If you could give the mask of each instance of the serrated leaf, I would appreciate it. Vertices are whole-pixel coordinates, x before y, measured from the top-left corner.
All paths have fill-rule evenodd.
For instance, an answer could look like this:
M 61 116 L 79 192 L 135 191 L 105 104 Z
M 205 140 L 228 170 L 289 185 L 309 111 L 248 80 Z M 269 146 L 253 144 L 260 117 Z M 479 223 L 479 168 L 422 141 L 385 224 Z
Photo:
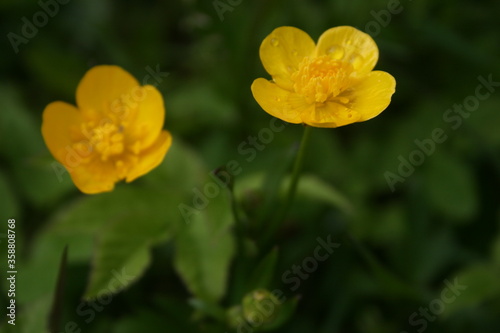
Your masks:
M 147 187 L 124 186 L 118 187 L 115 191 L 95 196 L 86 196 L 75 202 L 57 216 L 47 228 L 41 233 L 34 246 L 34 254 L 26 270 L 29 276 L 38 275 L 38 285 L 33 285 L 28 279 L 18 278 L 27 295 L 20 294 L 21 299 L 29 300 L 51 290 L 57 266 L 57 257 L 65 245 L 69 245 L 69 263 L 89 261 L 94 253 L 94 264 L 86 296 L 91 297 L 124 270 L 138 279 L 149 263 L 149 248 L 161 241 L 165 241 L 177 227 L 181 218 L 176 205 L 179 200 L 172 192 L 170 196 Z
M 125 224 L 131 224 L 127 220 L 118 222 L 116 227 L 110 229 L 103 237 L 99 243 L 96 253 L 89 283 L 84 298 L 89 299 L 93 299 L 104 294 L 114 294 L 124 289 L 134 282 L 138 280 L 148 266 L 150 262 L 149 246 L 151 242 L 148 237 L 135 237 L 133 230 L 129 229 L 124 231 L 121 227 Z M 114 235 L 113 232 L 119 232 Z
M 216 302 L 225 294 L 230 262 L 233 257 L 235 250 L 233 235 L 230 231 L 233 221 L 229 199 L 222 189 L 219 195 L 209 200 L 205 208 L 199 210 L 191 216 L 190 221 L 180 231 L 175 240 L 176 252 L 174 258 L 174 267 L 183 280 L 190 292 L 198 298 L 207 302 Z
M 84 297 L 89 299 L 97 297 L 101 293 L 115 293 L 127 287 L 139 278 L 150 263 L 149 251 L 151 246 L 168 239 L 181 218 L 177 211 L 174 200 L 169 200 L 156 191 L 148 190 L 140 191 L 136 190 L 130 193 L 134 199 L 129 201 L 116 201 L 122 208 L 99 233 L 97 245 L 95 252 L 90 280 Z M 121 274 L 122 278 L 117 278 L 117 274 Z

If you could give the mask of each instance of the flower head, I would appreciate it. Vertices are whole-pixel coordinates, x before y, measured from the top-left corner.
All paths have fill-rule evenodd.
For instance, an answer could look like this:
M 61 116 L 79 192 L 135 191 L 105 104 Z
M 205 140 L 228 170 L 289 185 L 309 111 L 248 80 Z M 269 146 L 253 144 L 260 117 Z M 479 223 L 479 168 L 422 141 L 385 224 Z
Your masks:
M 260 57 L 265 69 L 272 77 L 272 81 L 261 78 L 256 79 L 251 87 L 254 98 L 266 112 L 289 123 L 302 123 L 317 127 L 337 127 L 370 119 L 381 113 L 389 104 L 395 89 L 395 80 L 390 74 L 380 71 L 372 71 L 378 59 L 378 48 L 372 38 L 367 34 L 349 26 L 340 26 L 328 30 L 321 35 L 317 44 L 302 30 L 292 27 L 279 27 L 263 40 L 260 49 Z
M 43 113 L 42 134 L 46 144 L 53 156 L 68 170 L 75 185 L 83 192 L 89 194 L 110 191 L 114 188 L 116 182 L 123 180 L 130 182 L 150 171 L 161 163 L 171 144 L 172 138 L 168 131 L 162 130 L 165 114 L 163 98 L 157 89 L 150 85 L 141 86 L 135 78 L 118 66 L 96 66 L 88 71 L 79 83 L 76 93 L 76 107 L 64 102 L 58 101 L 48 104 Z

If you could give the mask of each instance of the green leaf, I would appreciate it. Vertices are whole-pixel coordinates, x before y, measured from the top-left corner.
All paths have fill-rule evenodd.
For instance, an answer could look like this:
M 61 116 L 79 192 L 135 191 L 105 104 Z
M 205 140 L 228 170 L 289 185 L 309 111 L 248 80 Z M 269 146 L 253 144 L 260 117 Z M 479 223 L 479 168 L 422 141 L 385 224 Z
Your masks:
M 429 167 L 427 170 L 427 189 L 430 200 L 439 211 L 457 221 L 463 221 L 468 219 L 475 215 L 478 206 L 476 190 L 471 171 L 465 164 L 450 155 L 439 152 L 429 158 Z
M 499 235 L 493 244 L 492 255 L 493 260 L 494 264 L 500 267 L 500 235 Z
M 498 299 L 500 296 L 500 285 L 498 282 L 500 279 L 500 268 L 488 263 L 480 263 L 467 267 L 456 275 L 456 278 L 448 279 L 449 284 L 454 285 L 465 286 L 460 288 L 449 288 L 448 297 L 456 296 L 451 303 L 447 304 L 444 315 L 447 316 L 466 308 L 476 307 L 489 300 Z M 457 290 L 454 293 L 452 289 Z
M 220 129 L 221 125 L 227 127 L 235 123 L 235 106 L 228 100 L 221 97 L 210 85 L 205 82 L 196 82 L 184 86 L 183 88 L 169 93 L 169 97 L 167 105 L 170 111 L 169 116 L 169 121 L 175 128 L 176 132 L 190 133 L 194 131 L 198 132 L 201 127 L 216 127 Z
M 294 296 L 294 297 L 286 301 L 279 305 L 279 310 L 275 319 L 270 323 L 266 323 L 262 328 L 263 331 L 269 331 L 274 330 L 280 327 L 286 323 L 291 317 L 295 313 L 299 300 L 299 296 Z
M 478 136 L 484 139 L 486 144 L 480 148 L 482 149 L 493 149 L 500 145 L 500 132 L 497 125 L 500 121 L 500 115 L 498 111 L 500 107 L 500 99 L 496 96 L 492 96 L 486 100 L 481 101 L 480 112 L 473 113 L 468 120 Z
M 30 333 L 34 332 L 41 333 L 50 333 L 46 326 L 46 322 L 49 312 L 52 301 L 51 297 L 43 297 L 33 302 L 32 302 L 23 309 L 21 313 L 19 313 L 16 319 L 16 326 L 14 326 L 20 330 L 13 330 L 13 332 Z M 20 322 L 19 318 L 24 318 Z
M 353 210 L 351 203 L 339 192 L 332 186 L 313 175 L 305 174 L 300 177 L 297 189 L 297 197 L 305 198 L 329 204 L 347 214 L 352 214 Z M 242 200 L 243 196 L 248 190 L 257 189 L 262 183 L 264 179 L 264 173 L 256 173 L 245 177 L 236 182 L 235 191 L 238 200 Z M 283 196 L 289 188 L 290 177 L 286 177 L 281 186 L 280 192 Z
M 135 314 L 131 316 L 129 315 L 122 318 L 115 324 L 112 333 L 134 333 L 142 331 L 150 333 L 161 333 L 165 332 L 165 327 L 176 327 L 176 322 L 165 318 L 165 315 L 161 314 L 156 314 L 149 311 L 144 310 L 140 310 Z M 184 314 L 187 318 L 188 313 Z
M 420 290 L 417 290 L 408 283 L 395 274 L 391 269 L 382 264 L 376 256 L 359 241 L 353 236 L 349 235 L 350 240 L 354 246 L 370 268 L 371 272 L 386 295 L 387 297 L 398 298 L 403 298 L 415 300 L 421 300 L 421 295 Z
M 37 152 L 43 147 L 43 143 L 40 130 L 32 115 L 23 103 L 20 94 L 13 86 L 2 84 L 0 87 L 0 114 L 0 155 L 5 156 L 8 160 L 12 162 L 24 159 L 28 156 L 31 156 Z
M 64 246 L 68 244 L 68 263 L 89 261 L 93 256 L 94 260 L 86 297 L 94 297 L 119 275 L 135 276 L 111 291 L 115 292 L 125 287 L 139 277 L 148 265 L 150 247 L 166 240 L 170 236 L 182 221 L 176 205 L 179 200 L 174 193 L 166 194 L 150 188 L 130 185 L 122 185 L 112 192 L 93 196 L 86 196 L 68 206 L 60 213 L 55 218 L 39 236 L 34 245 L 33 255 L 25 269 L 28 276 L 37 276 L 37 284 L 30 283 L 29 279 L 20 276 L 20 298 L 28 301 L 47 293 L 51 293 L 56 275 L 58 258 Z
M 90 281 L 85 296 L 87 298 L 94 298 L 103 293 L 115 293 L 125 288 L 141 276 L 150 263 L 149 249 L 154 245 L 167 240 L 180 220 L 175 201 L 152 189 L 136 189 L 124 187 L 117 194 L 125 194 L 119 198 L 115 197 L 113 203 L 121 207 L 121 212 L 115 207 L 117 214 L 107 221 L 107 224 L 99 232 L 97 247 L 95 251 Z
M 47 40 L 43 43 L 35 43 L 26 49 L 26 64 L 38 84 L 44 87 L 44 89 L 50 89 L 60 94 L 73 98 L 79 81 L 87 69 L 87 65 L 76 53 L 65 54 L 64 49 L 62 45 L 51 40 Z M 73 100 L 66 100 L 66 102 L 73 103 Z
M 330 204 L 330 205 L 339 209 L 346 214 L 353 214 L 353 208 L 350 202 L 338 191 L 331 185 L 312 175 L 304 175 L 300 178 L 297 190 L 297 195 L 324 202 Z M 284 187 L 288 189 L 288 184 Z
M 168 193 L 174 192 L 178 193 L 178 196 L 187 195 L 191 199 L 193 194 L 191 190 L 204 180 L 209 171 L 206 169 L 204 164 L 195 151 L 184 145 L 180 139 L 175 139 L 163 162 L 142 180 L 150 186 L 156 187 L 162 189 Z
M 150 243 L 149 237 L 145 235 L 138 235 L 134 232 L 144 232 L 139 228 L 129 228 L 134 222 L 133 216 L 117 223 L 102 238 L 97 249 L 89 283 L 84 298 L 89 299 L 93 299 L 103 295 L 116 293 L 127 287 L 132 283 L 138 280 L 150 263 L 149 247 Z M 114 231 L 118 232 L 115 234 L 111 233 Z
M 22 195 L 37 207 L 45 207 L 55 202 L 74 187 L 68 177 L 60 179 L 53 168 L 55 161 L 50 156 L 44 145 L 39 124 L 22 102 L 20 94 L 12 87 L 0 85 L 0 91 L 0 134 L 0 155 L 5 157 L 11 164 L 13 177 Z
M 55 203 L 66 194 L 76 189 L 67 173 L 63 175 L 58 175 L 62 167 L 53 160 L 49 158 L 43 158 L 36 156 L 31 156 L 19 161 L 13 173 L 16 178 L 18 184 L 24 195 L 36 206 L 41 208 L 53 205 Z M 43 149 L 44 153 L 47 150 Z
M 221 189 L 219 194 L 211 199 L 207 199 L 208 203 L 204 209 L 199 209 L 191 216 L 190 221 L 180 231 L 175 240 L 176 250 L 174 261 L 174 267 L 183 280 L 190 292 L 198 298 L 207 302 L 216 302 L 225 294 L 230 262 L 235 252 L 234 237 L 230 231 L 233 221 L 229 199 L 225 192 Z
M 18 201 L 9 184 L 6 176 L 0 169 L 0 198 L 3 198 L 0 201 L 0 211 L 2 215 L 2 219 L 4 218 L 8 219 L 9 218 L 18 217 L 19 207 Z
M 253 272 L 248 281 L 249 281 L 247 291 L 262 288 L 269 288 L 274 275 L 275 270 L 278 257 L 278 248 L 273 248 L 260 262 L 256 267 Z

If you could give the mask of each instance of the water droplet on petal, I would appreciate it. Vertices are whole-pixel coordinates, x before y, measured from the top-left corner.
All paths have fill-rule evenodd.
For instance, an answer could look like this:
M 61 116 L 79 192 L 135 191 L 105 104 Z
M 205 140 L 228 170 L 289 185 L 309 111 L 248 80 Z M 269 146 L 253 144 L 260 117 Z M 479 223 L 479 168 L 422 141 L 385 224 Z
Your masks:
M 281 98 L 280 97 L 276 97 L 276 101 L 279 102 L 281 102 Z
M 347 104 L 349 101 L 350 100 L 346 97 L 338 97 L 339 102 L 345 104 Z
M 338 60 L 342 59 L 344 56 L 344 49 L 340 46 L 330 46 L 326 51 L 326 53 L 332 57 L 333 59 Z
M 298 55 L 298 51 L 294 49 L 292 52 L 293 55 L 296 56 Z
M 348 45 L 352 45 L 353 41 L 351 40 L 347 40 L 346 43 Z
M 356 70 L 360 68 L 363 62 L 363 57 L 359 55 L 354 54 L 349 58 L 349 62 L 351 63 L 355 70 Z
M 279 44 L 279 42 L 277 38 L 272 38 L 271 41 L 271 45 L 274 46 L 278 46 Z

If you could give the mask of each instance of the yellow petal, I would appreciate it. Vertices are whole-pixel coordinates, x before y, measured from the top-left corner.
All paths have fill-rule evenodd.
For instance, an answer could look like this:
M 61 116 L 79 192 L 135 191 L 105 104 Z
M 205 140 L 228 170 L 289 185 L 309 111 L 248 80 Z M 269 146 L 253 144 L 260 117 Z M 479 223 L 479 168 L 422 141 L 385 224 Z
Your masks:
M 320 105 L 316 106 L 314 110 L 307 115 L 304 115 L 304 122 L 308 125 L 315 127 L 320 127 L 331 128 L 338 127 L 350 124 L 359 121 L 360 115 L 356 112 L 354 112 L 348 108 L 344 105 L 337 102 L 327 102 Z
M 349 99 L 349 105 L 351 109 L 359 113 L 360 117 L 359 121 L 363 121 L 368 120 L 376 116 L 386 109 L 391 100 L 391 96 L 394 94 L 396 82 L 393 76 L 383 71 L 375 71 L 370 73 L 349 88 L 344 95 L 345 97 Z
M 145 151 L 140 154 L 137 164 L 131 169 L 127 175 L 126 180 L 128 183 L 139 177 L 147 173 L 159 165 L 163 160 L 172 143 L 172 138 L 171 134 L 167 131 L 162 131 L 157 139 L 152 146 Z
M 59 101 L 48 104 L 43 113 L 42 131 L 42 135 L 49 150 L 56 159 L 57 160 L 64 165 L 68 165 L 67 157 L 68 151 L 72 146 L 76 139 L 83 139 L 75 137 L 75 136 L 79 131 L 82 120 L 80 112 L 72 105 Z
M 124 108 L 127 110 L 135 105 L 137 98 L 135 94 L 140 85 L 134 77 L 118 66 L 106 65 L 92 67 L 84 76 L 77 87 L 76 96 L 76 100 L 78 107 L 84 116 L 93 116 L 95 121 L 100 121 L 102 117 L 108 117 L 111 109 L 115 108 L 116 102 L 122 100 L 125 102 Z
M 260 47 L 260 58 L 264 67 L 278 85 L 288 90 L 292 90 L 293 83 L 290 79 L 290 75 L 298 69 L 298 65 L 302 61 L 304 57 L 309 56 L 314 52 L 315 44 L 309 35 L 300 29 L 292 27 L 284 26 L 276 29 L 264 39 Z
M 264 111 L 275 117 L 290 123 L 302 123 L 302 119 L 300 115 L 311 106 L 302 98 L 296 94 L 283 89 L 276 84 L 262 78 L 258 78 L 253 83 L 251 87 L 252 92 L 255 99 Z
M 112 161 L 103 162 L 99 159 L 95 159 L 94 161 L 84 164 L 80 164 L 69 170 L 72 179 L 76 187 L 82 192 L 88 194 L 93 194 L 111 191 L 114 189 L 115 184 L 119 179 L 116 172 L 116 169 Z
M 374 67 L 378 59 L 378 48 L 374 40 L 368 34 L 349 26 L 342 26 L 328 29 L 320 36 L 316 50 L 316 56 L 328 55 L 334 59 L 350 62 L 353 66 L 355 71 L 359 74 L 365 74 L 371 71 Z
M 142 150 L 146 149 L 153 144 L 158 137 L 163 127 L 165 115 L 164 101 L 160 92 L 154 87 L 154 86 L 148 85 L 140 88 L 140 95 L 138 92 L 137 106 L 130 118 L 128 128 L 125 129 L 129 140 L 133 142 L 139 142 L 139 144 L 135 146 L 137 150 Z

